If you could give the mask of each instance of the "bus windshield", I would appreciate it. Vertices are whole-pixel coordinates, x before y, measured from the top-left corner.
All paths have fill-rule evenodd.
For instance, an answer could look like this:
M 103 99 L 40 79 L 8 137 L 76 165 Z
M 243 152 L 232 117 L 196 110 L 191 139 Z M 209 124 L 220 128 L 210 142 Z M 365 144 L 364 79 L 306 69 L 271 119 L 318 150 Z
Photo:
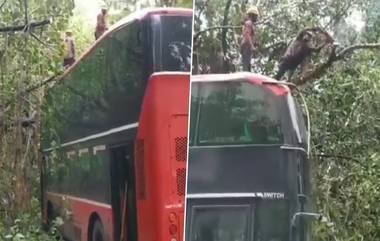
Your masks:
M 206 206 L 194 207 L 192 214 L 191 236 L 189 241 L 248 241 L 248 232 L 250 212 L 249 213 L 250 207 L 248 206 Z
M 284 241 L 288 240 L 289 232 L 289 217 L 288 204 L 287 200 L 261 200 L 257 205 L 256 212 L 257 221 L 256 232 L 256 236 L 255 241 Z
M 200 85 L 193 89 L 191 116 L 197 116 L 196 125 L 192 125 L 192 137 L 196 136 L 196 144 L 201 145 L 260 144 L 281 144 L 284 140 L 284 132 L 282 128 L 282 124 L 286 107 L 286 97 L 283 95 L 276 95 L 272 90 L 261 85 L 255 85 L 242 81 L 240 82 L 209 82 L 197 83 L 194 85 Z
M 190 230 L 189 241 L 247 241 L 251 240 L 258 241 L 287 241 L 289 233 L 289 216 L 287 200 L 259 200 L 250 205 L 215 205 L 193 206 L 191 213 L 191 226 Z
M 191 61 L 192 20 L 191 16 L 172 16 L 160 16 L 161 26 L 161 30 L 162 62 L 161 66 L 163 71 L 190 71 Z

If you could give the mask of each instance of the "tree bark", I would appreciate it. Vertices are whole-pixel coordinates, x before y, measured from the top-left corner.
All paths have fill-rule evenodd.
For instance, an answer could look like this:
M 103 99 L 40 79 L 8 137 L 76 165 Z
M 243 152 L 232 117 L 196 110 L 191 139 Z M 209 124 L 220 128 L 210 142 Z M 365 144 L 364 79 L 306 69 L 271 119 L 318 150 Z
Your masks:
M 336 51 L 337 46 L 334 46 L 331 51 L 329 57 L 326 62 L 321 64 L 315 68 L 315 69 L 305 76 L 302 76 L 294 82 L 298 85 L 302 85 L 304 84 L 320 77 L 336 62 L 340 60 L 343 60 L 347 55 L 352 53 L 356 50 L 363 49 L 380 49 L 380 43 L 367 43 L 363 44 L 358 44 L 347 47 L 342 50 L 338 53 L 336 53 L 337 49 Z
M 25 31 L 29 28 L 31 29 L 42 26 L 53 23 L 51 19 L 46 19 L 48 20 L 45 20 L 37 22 L 31 22 L 28 24 L 14 26 L 10 26 L 0 27 L 0 32 L 12 32 L 21 31 Z
M 229 72 L 229 62 L 226 58 L 228 50 L 227 35 L 227 30 L 226 28 L 222 28 L 221 38 L 222 40 L 222 48 L 224 57 L 223 66 L 225 72 Z M 223 21 L 223 26 L 229 25 L 228 24 L 228 17 L 232 1 L 233 0 L 228 0 L 225 7 Z

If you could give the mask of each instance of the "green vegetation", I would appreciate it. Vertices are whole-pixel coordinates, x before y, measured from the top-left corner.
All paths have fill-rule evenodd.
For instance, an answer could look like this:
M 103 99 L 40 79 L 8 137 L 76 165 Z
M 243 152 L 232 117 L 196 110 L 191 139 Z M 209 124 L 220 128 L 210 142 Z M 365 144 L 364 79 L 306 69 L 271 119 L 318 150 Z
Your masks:
M 77 57 L 94 42 L 94 29 L 95 23 L 90 22 L 75 9 L 74 0 L 0 0 L 0 178 L 0 240 L 20 240 L 35 241 L 60 240 L 55 228 L 48 232 L 43 232 L 41 225 L 42 221 L 39 200 L 40 196 L 39 179 L 41 163 L 40 143 L 41 129 L 41 120 L 49 117 L 49 108 L 42 110 L 41 106 L 45 102 L 46 92 L 50 86 L 55 84 L 55 76 L 62 73 L 63 47 L 63 36 L 66 30 L 71 30 L 75 37 L 77 49 Z M 114 22 L 136 10 L 138 1 L 128 1 L 127 7 L 117 15 L 110 16 L 110 23 Z M 178 2 L 178 6 L 190 6 L 192 2 L 187 0 Z M 171 2 L 157 1 L 156 6 L 171 6 Z M 21 125 L 30 124 L 26 128 Z
M 380 199 L 380 73 L 380 51 L 376 49 L 356 49 L 331 65 L 316 78 L 312 78 L 299 87 L 305 96 L 310 109 L 312 144 L 312 161 L 315 168 L 315 190 L 317 211 L 325 214 L 328 220 L 327 224 L 315 225 L 313 240 L 337 240 L 341 241 L 380 240 L 380 209 L 378 203 Z M 273 76 L 277 68 L 276 66 L 288 43 L 303 29 L 311 27 L 321 27 L 329 32 L 340 45 L 335 49 L 339 52 L 350 46 L 361 43 L 380 43 L 380 1 L 351 0 L 335 1 L 326 0 L 320 1 L 256 1 L 261 12 L 261 22 L 258 26 L 261 48 L 258 57 L 255 61 L 255 71 Z M 195 51 L 199 65 L 195 66 L 198 72 L 232 72 L 241 70 L 239 55 L 239 45 L 243 16 L 248 6 L 237 0 L 219 0 L 202 1 L 195 1 L 196 8 L 195 25 Z M 318 66 L 326 62 L 331 50 L 325 49 L 313 56 L 313 65 Z

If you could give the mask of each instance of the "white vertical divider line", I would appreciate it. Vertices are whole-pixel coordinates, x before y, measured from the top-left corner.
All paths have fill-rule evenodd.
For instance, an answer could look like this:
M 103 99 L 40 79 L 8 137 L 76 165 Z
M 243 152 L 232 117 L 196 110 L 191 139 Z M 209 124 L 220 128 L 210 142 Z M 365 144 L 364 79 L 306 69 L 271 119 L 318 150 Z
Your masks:
M 181 241 L 185 241 L 186 233 L 188 231 L 186 228 L 187 224 L 186 219 L 187 221 L 187 199 L 188 181 L 189 161 L 189 153 L 190 133 L 190 123 L 191 117 L 190 119 L 191 107 L 191 95 L 192 83 L 191 79 L 192 79 L 193 64 L 193 60 L 194 42 L 193 43 L 194 37 L 194 29 L 195 1 L 197 0 L 193 0 L 192 15 L 192 28 L 191 49 L 191 60 L 190 75 L 189 88 L 188 109 L 188 122 L 187 129 L 188 127 L 187 134 L 187 144 L 186 165 L 186 171 L 185 192 L 185 198 L 184 209 L 183 236 Z

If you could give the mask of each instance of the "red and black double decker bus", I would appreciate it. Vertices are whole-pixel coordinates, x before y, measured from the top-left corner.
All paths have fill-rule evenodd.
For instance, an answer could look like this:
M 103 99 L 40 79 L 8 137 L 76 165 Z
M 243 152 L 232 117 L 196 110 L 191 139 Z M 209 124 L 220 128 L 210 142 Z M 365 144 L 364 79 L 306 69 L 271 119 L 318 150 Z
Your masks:
M 192 31 L 192 10 L 166 8 L 143 11 L 127 17 L 106 33 L 71 67 L 65 72 L 57 84 L 48 91 L 44 108 L 43 137 L 44 166 L 42 176 L 42 207 L 44 219 L 49 226 L 59 215 L 64 222 L 60 229 L 66 239 L 80 241 L 117 241 L 121 240 L 136 241 L 178 241 L 182 239 L 183 231 L 187 147 L 188 101 L 190 82 L 189 78 Z
M 190 144 L 189 148 L 186 219 L 186 241 L 222 241 L 226 240 L 245 241 L 307 241 L 309 234 L 308 223 L 311 217 L 321 217 L 311 212 L 312 200 L 310 193 L 310 164 L 307 156 L 307 132 L 302 113 L 288 86 L 264 76 L 250 73 L 239 73 L 223 75 L 201 75 L 192 77 L 190 121 Z

